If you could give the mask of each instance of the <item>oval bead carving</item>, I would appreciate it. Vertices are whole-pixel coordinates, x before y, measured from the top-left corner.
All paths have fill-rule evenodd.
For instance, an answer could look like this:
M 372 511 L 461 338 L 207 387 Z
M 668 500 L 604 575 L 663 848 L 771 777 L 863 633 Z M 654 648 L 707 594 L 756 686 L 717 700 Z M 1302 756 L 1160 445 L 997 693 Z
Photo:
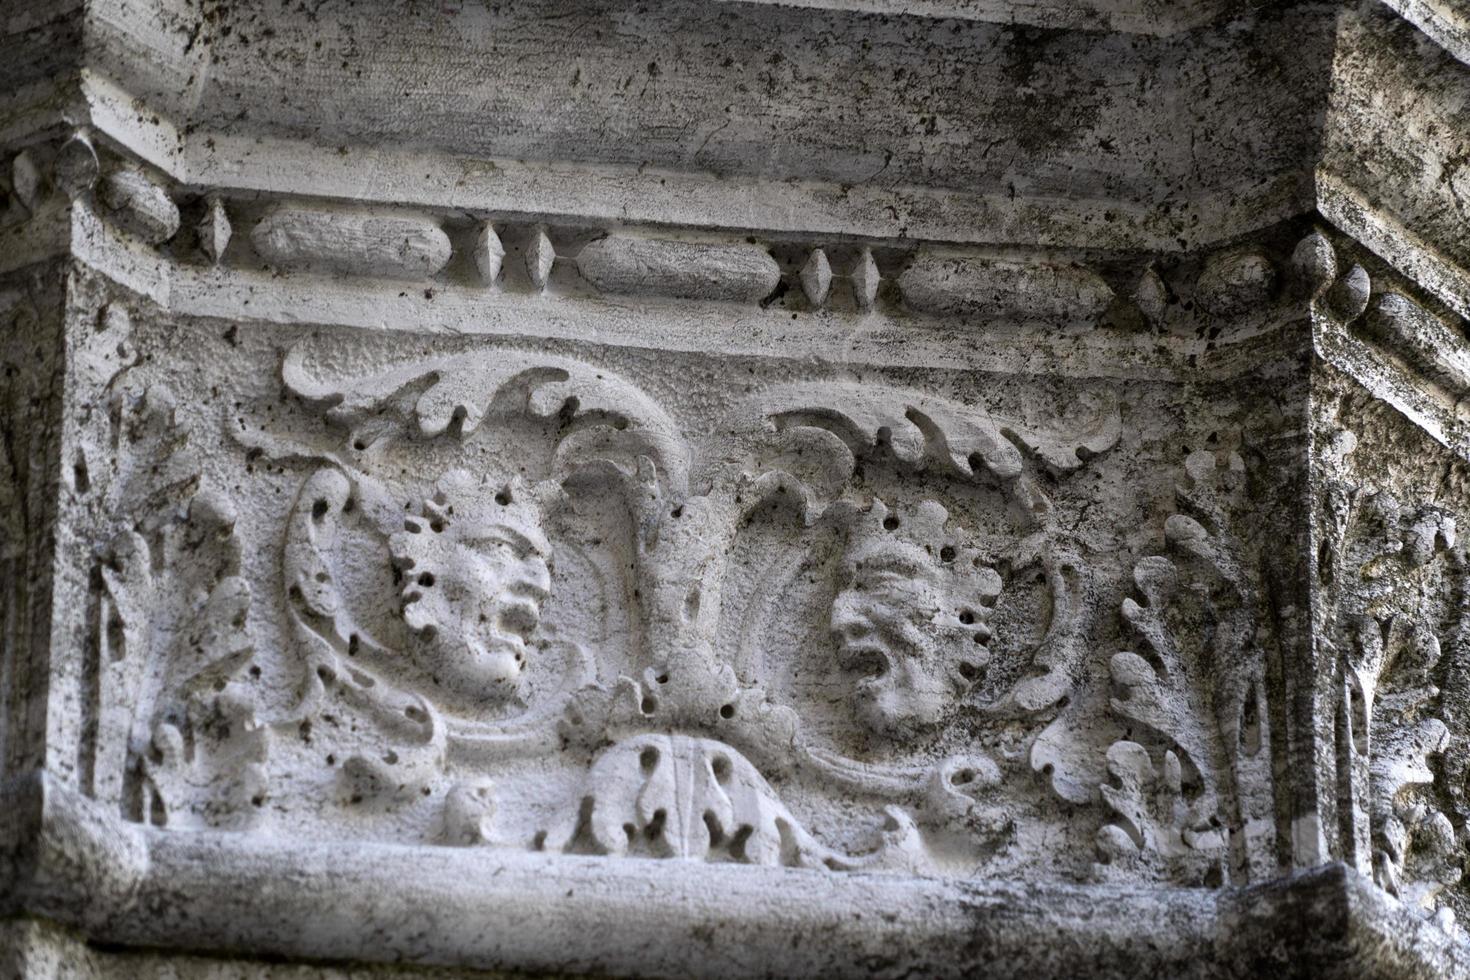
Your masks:
M 577 259 L 580 274 L 600 290 L 619 294 L 651 293 L 691 299 L 755 302 L 770 294 L 780 282 L 780 269 L 772 257 L 761 247 L 736 244 L 710 244 L 607 236 L 584 247 Z
M 434 221 L 419 215 L 366 213 L 283 206 L 270 210 L 254 227 L 251 238 L 256 251 L 269 263 L 287 266 L 314 266 L 356 275 L 414 279 L 428 278 L 442 269 L 451 257 L 451 244 L 443 231 Z
M 898 280 L 905 305 L 916 311 L 945 315 L 977 315 L 1013 319 L 1091 319 L 1101 314 L 1113 299 L 1113 291 L 1097 274 L 1078 266 L 1014 259 L 949 257 L 920 253 Z

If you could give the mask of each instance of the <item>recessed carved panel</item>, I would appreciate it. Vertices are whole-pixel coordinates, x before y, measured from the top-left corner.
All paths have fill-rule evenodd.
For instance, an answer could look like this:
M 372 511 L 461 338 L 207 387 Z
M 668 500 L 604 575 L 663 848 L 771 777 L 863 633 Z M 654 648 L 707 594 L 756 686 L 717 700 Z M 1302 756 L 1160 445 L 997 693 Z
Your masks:
M 574 344 L 329 330 L 300 332 L 148 313 L 128 336 L 139 356 L 110 384 L 116 463 L 95 488 L 121 523 L 97 558 L 95 737 L 86 749 L 93 793 L 158 826 L 648 858 L 671 857 L 845 870 L 1214 883 L 1269 877 L 1283 859 L 1273 786 L 1259 528 L 1243 521 L 1281 428 L 1289 387 L 1258 408 L 1199 413 L 1199 388 L 935 370 L 887 370 Z M 203 355 L 166 373 L 149 365 L 148 350 L 187 334 Z

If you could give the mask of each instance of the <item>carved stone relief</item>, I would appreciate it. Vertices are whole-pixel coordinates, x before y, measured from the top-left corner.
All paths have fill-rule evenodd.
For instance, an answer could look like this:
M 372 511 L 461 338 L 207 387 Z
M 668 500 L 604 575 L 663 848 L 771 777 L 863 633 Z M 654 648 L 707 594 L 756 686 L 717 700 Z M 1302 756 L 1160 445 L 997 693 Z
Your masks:
M 1316 576 L 1321 585 L 1319 649 L 1324 671 L 1320 687 L 1331 714 L 1336 782 L 1335 839 L 1340 857 L 1371 876 L 1384 889 L 1449 926 L 1467 910 L 1462 890 L 1456 888 L 1464 873 L 1467 774 L 1463 758 L 1468 621 L 1465 615 L 1466 555 L 1456 529 L 1463 512 L 1464 465 L 1337 374 L 1330 375 L 1316 423 L 1323 477 L 1317 495 L 1319 537 Z
M 827 869 L 1213 884 L 1270 878 L 1286 860 L 1275 794 L 1258 531 L 1245 521 L 1262 446 L 1281 437 L 1280 413 L 1250 409 L 1203 419 L 1187 414 L 1200 393 L 1172 383 L 1046 385 L 1037 378 L 905 370 L 857 374 L 772 360 L 683 356 L 677 373 L 662 354 L 584 344 L 357 335 L 328 329 L 304 338 L 263 326 L 126 312 L 100 301 L 98 319 L 131 356 L 94 379 L 116 464 L 94 461 L 89 495 L 113 520 L 96 549 L 94 716 L 82 752 L 92 794 L 155 826 L 643 858 L 667 857 Z M 184 375 L 159 373 L 147 354 L 181 332 L 231 357 L 198 357 Z M 1097 486 L 1128 484 L 1136 492 L 1100 499 Z

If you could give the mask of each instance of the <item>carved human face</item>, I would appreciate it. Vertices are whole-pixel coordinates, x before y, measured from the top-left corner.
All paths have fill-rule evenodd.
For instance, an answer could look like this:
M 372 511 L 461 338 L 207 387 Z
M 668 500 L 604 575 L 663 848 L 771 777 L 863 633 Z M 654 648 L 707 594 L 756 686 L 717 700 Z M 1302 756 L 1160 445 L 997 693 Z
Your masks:
M 929 550 L 884 530 L 880 520 L 877 533 L 856 533 L 843 560 L 840 589 L 832 606 L 830 623 L 844 668 L 860 676 L 855 689 L 857 715 L 872 731 L 891 736 L 907 736 L 938 723 L 960 693 L 979 678 L 989 658 L 988 612 L 1002 585 L 995 570 L 958 557 L 952 548 L 937 542 Z
M 550 588 L 550 547 L 537 525 L 534 509 L 510 500 L 503 490 L 498 497 L 506 503 L 486 505 L 461 493 L 446 493 L 441 482 L 441 491 L 424 505 L 424 516 L 407 518 L 404 530 L 392 536 L 389 545 L 401 577 L 402 617 L 414 635 L 419 663 L 436 684 L 470 701 L 501 701 L 516 693 L 531 653 L 530 643 Z

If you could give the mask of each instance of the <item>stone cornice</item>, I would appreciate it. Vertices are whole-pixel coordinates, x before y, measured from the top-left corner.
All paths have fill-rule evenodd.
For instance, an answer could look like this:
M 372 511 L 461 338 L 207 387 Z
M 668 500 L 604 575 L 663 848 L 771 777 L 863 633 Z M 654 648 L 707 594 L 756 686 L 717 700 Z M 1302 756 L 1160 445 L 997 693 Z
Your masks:
M 590 10 L 572 26 L 590 41 L 575 58 L 555 35 L 566 20 L 549 1 L 493 26 L 469 9 L 423 26 L 424 39 L 464 78 L 441 97 L 423 92 L 392 58 L 375 59 L 364 46 L 391 44 L 364 24 L 347 39 L 308 31 L 319 46 L 293 49 L 286 29 L 249 35 L 249 7 L 232 7 L 207 23 L 161 2 L 88 4 L 75 75 L 50 85 L 19 76 L 0 116 L 0 139 L 15 146 L 61 125 L 90 126 L 185 182 L 277 189 L 284 174 L 302 183 L 443 205 L 450 195 L 499 210 L 617 217 L 621 220 L 969 242 L 1187 250 L 1230 239 L 1309 207 L 1313 115 L 1325 84 L 1332 23 L 1313 8 L 1262 11 L 1190 38 L 1118 37 L 1083 30 L 1026 34 L 1000 24 L 908 18 L 899 38 L 873 46 L 866 17 L 849 11 L 733 3 L 720 5 L 708 26 L 689 8 L 669 4 L 635 19 Z M 643 65 L 645 78 L 610 79 L 632 37 L 680 28 L 751 36 L 722 59 Z M 525 66 L 525 78 L 476 77 L 501 36 L 520 53 L 495 50 Z M 302 79 L 285 98 L 242 104 L 251 91 L 275 82 L 277 65 Z M 828 72 L 871 74 L 900 83 L 862 89 L 826 83 Z M 668 111 L 671 102 L 683 112 L 627 138 L 625 115 Z M 1009 80 L 1035 59 L 1067 70 L 1037 75 L 1008 98 Z M 34 19 L 16 15 L 8 24 L 20 39 L 44 40 Z M 379 66 L 362 79 L 340 67 L 349 41 L 355 63 Z

